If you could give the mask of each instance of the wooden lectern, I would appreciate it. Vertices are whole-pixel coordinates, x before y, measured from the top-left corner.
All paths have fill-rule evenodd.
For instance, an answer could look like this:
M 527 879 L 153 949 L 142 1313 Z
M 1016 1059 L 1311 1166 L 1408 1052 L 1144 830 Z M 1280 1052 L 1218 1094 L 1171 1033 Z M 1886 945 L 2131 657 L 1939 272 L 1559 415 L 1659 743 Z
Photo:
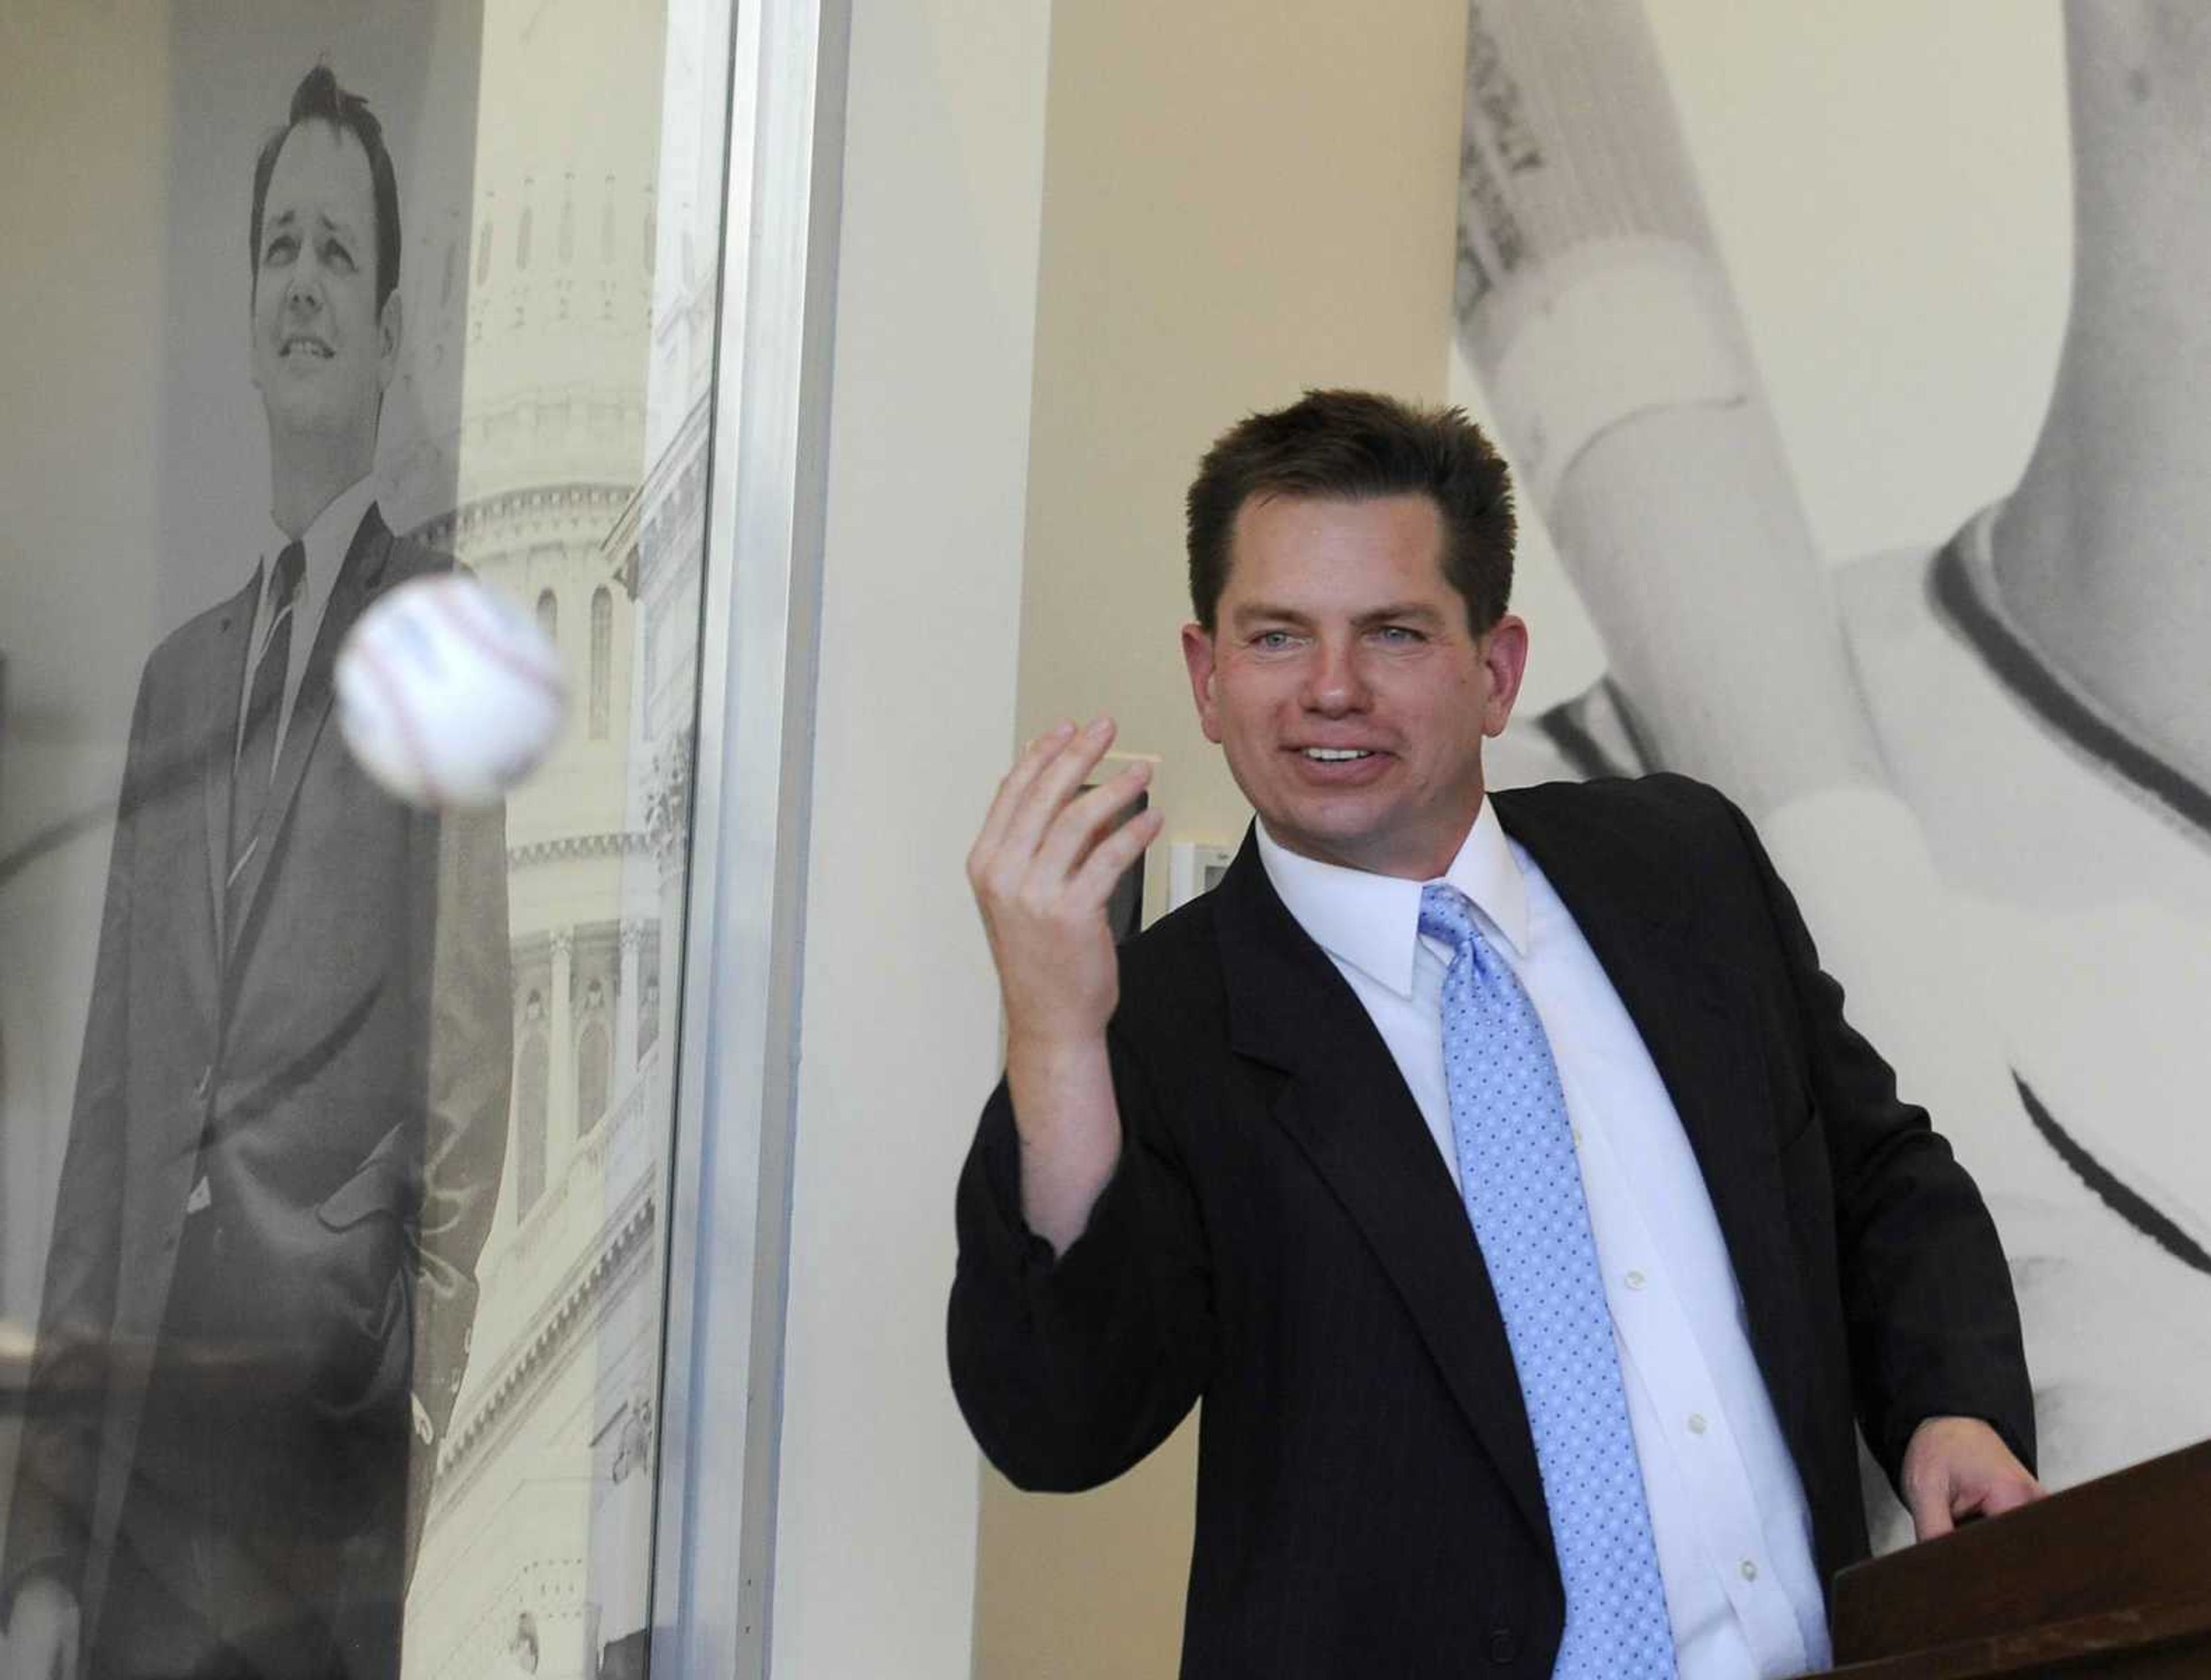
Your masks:
M 1968 1677 L 2211 1677 L 2211 1440 L 2053 1495 L 2034 1505 L 1843 1571 L 1835 1582 L 1832 1633 L 1838 1667 L 1826 1673 L 1850 1680 L 1968 1680 Z

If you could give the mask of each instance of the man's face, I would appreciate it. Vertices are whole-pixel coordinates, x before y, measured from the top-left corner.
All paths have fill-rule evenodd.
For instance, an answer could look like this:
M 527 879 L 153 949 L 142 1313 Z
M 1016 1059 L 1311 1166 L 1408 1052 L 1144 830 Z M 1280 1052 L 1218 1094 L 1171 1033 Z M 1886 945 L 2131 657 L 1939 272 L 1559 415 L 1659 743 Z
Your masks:
M 290 437 L 364 449 L 372 459 L 380 397 L 396 367 L 399 340 L 397 293 L 379 312 L 375 302 L 375 213 L 369 160 L 357 138 L 325 123 L 309 121 L 294 129 L 283 143 L 269 183 L 256 265 L 251 318 L 253 377 L 267 410 L 273 437 Z
M 1502 731 L 1518 688 L 1527 647 L 1524 626 L 1509 614 L 1478 639 L 1470 633 L 1464 600 L 1444 577 L 1442 519 L 1430 497 L 1409 494 L 1360 500 L 1281 497 L 1246 501 L 1233 525 L 1228 573 L 1210 636 L 1194 624 L 1183 629 L 1184 650 L 1202 725 L 1208 739 L 1224 747 L 1233 775 L 1278 843 L 1309 858 L 1424 881 L 1446 870 L 1477 813 L 1482 792 L 1481 741 Z

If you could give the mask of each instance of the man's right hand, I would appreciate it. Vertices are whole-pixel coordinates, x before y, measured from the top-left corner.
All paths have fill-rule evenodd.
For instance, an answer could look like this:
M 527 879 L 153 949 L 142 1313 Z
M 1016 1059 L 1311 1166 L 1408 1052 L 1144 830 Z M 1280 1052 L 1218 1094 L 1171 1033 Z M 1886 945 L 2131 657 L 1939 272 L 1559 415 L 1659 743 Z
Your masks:
M 0 1674 L 6 1680 L 75 1680 L 77 1674 L 80 1614 L 75 1597 L 68 1587 L 50 1575 L 37 1574 L 26 1580 L 17 1592 L 3 1648 L 0 1647 Z
M 1080 731 L 1064 723 L 1031 743 L 1001 784 L 968 858 L 967 870 L 996 963 L 1008 1019 L 1008 1078 L 1022 1148 L 1022 1211 L 1031 1228 L 1062 1252 L 1081 1232 L 1119 1155 L 1120 1128 L 1106 1052 L 1105 1029 L 1118 998 L 1118 964 L 1105 908 L 1116 882 L 1160 830 L 1161 816 L 1148 809 L 1116 828 L 1114 819 L 1147 783 L 1148 767 L 1137 765 L 1086 792 L 1080 790 L 1114 737 L 1112 720 L 1101 718 Z

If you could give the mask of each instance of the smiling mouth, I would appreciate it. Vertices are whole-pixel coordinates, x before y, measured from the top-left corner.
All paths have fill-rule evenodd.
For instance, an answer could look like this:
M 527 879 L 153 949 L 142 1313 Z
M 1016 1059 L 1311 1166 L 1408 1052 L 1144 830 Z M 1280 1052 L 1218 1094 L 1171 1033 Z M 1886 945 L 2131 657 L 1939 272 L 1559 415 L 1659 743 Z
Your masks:
M 302 337 L 291 337 L 284 340 L 280 348 L 280 355 L 288 360 L 296 354 L 307 355 L 318 360 L 330 360 L 333 354 L 330 347 L 318 340 Z
M 1307 747 L 1299 749 L 1302 755 L 1311 761 L 1325 763 L 1348 762 L 1365 759 L 1376 755 L 1372 749 Z

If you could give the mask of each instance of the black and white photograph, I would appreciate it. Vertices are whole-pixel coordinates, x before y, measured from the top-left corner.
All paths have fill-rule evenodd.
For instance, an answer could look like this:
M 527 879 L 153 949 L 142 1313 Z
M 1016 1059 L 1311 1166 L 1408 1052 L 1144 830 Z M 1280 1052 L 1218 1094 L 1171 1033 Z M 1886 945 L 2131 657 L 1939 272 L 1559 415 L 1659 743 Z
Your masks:
M 29 178 L 9 204 L 19 262 L 53 318 L 11 314 L 8 365 L 42 384 L 9 383 L 10 432 L 39 439 L 6 464 L 4 810 L 0 810 L 0 1353 L 9 1392 L 0 1440 L 0 1665 L 9 1676 L 641 1676 L 649 1622 L 675 1006 L 688 845 L 730 12 L 716 3 L 190 3 L 12 9 L 4 22 L 9 129 Z
M 2211 221 L 2181 187 L 2211 133 L 2211 19 L 2152 0 L 1730 24 L 1731 40 L 1698 39 L 1687 8 L 1619 0 L 1556 9 L 1477 2 L 1469 8 L 1453 333 L 1471 405 L 1493 421 L 1556 555 L 1548 585 L 1586 617 L 1585 682 L 1524 709 L 1499 758 L 1511 782 L 1685 770 L 1729 788 L 1785 863 L 1853 1011 L 1929 1105 L 1991 1200 L 2020 1295 L 2047 1482 L 2063 1488 L 2192 1443 L 2211 1422 L 2211 1147 L 2193 1112 L 2211 969 L 2203 864 L 2211 839 L 2211 767 L 2193 624 L 2208 595 L 2194 531 L 2201 480 L 2192 412 L 2202 383 Z M 1936 45 L 1978 54 L 1972 109 L 1898 113 L 1890 147 L 1941 163 L 1851 191 L 1862 134 L 1748 139 L 1823 54 L 1822 82 L 1928 64 Z M 1875 1476 L 1892 1543 L 1909 1532 Z

